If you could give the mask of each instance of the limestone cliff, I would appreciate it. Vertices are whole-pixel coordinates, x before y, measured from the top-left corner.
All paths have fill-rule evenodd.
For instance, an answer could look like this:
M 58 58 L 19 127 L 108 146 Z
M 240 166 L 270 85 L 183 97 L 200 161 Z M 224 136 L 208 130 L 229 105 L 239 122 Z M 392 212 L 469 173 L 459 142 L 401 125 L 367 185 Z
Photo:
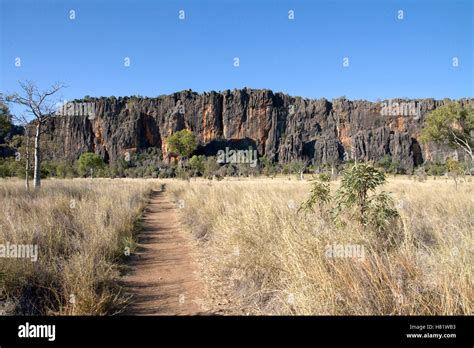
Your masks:
M 61 144 L 61 155 L 74 160 L 84 152 L 94 152 L 99 154 L 107 161 L 113 162 L 128 152 L 138 151 L 151 147 L 160 147 L 166 156 L 166 138 L 174 132 L 186 128 L 195 134 L 200 143 L 199 153 L 214 154 L 222 147 L 247 148 L 251 146 L 257 149 L 260 156 L 264 155 L 278 162 L 287 162 L 298 159 L 323 163 L 332 163 L 351 158 L 362 160 L 377 160 L 387 153 L 404 168 L 410 168 L 438 155 L 447 156 L 447 149 L 438 149 L 434 144 L 424 145 L 419 143 L 418 138 L 427 113 L 450 100 L 426 99 L 371 102 L 361 100 L 353 101 L 342 98 L 329 101 L 325 99 L 307 99 L 265 90 L 244 89 L 200 94 L 190 91 L 184 91 L 154 98 L 129 97 L 92 98 L 74 101 L 78 103 L 92 103 L 94 111 L 93 117 L 85 115 L 66 115 L 54 117 L 48 126 L 50 135 Z M 460 103 L 474 103 L 474 99 L 462 99 Z

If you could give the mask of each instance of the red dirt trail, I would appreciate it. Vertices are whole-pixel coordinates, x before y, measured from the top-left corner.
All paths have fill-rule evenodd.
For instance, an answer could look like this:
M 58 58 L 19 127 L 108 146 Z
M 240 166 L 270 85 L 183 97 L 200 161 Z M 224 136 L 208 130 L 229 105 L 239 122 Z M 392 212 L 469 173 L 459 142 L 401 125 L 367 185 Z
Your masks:
M 123 284 L 128 294 L 132 296 L 129 304 L 123 314 L 128 315 L 191 315 L 206 314 L 202 309 L 202 302 L 204 286 L 199 277 L 197 264 L 193 255 L 193 246 L 190 237 L 184 234 L 180 226 L 177 216 L 177 208 L 167 197 L 165 191 L 153 191 L 148 205 L 141 220 L 141 231 L 138 237 L 138 251 L 132 255 L 130 264 L 131 271 L 123 277 Z

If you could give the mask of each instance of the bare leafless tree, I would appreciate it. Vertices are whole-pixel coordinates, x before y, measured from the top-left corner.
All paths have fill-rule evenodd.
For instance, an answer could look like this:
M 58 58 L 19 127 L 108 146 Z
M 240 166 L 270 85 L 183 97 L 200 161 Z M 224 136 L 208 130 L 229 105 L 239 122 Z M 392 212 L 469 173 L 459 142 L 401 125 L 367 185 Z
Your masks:
M 61 83 L 56 83 L 46 90 L 40 91 L 35 83 L 31 81 L 22 81 L 19 82 L 22 93 L 13 93 L 3 97 L 5 101 L 21 105 L 26 107 L 26 112 L 33 120 L 27 124 L 33 124 L 35 128 L 34 133 L 34 165 L 33 176 L 34 188 L 38 189 L 41 184 L 40 172 L 41 158 L 40 147 L 41 139 L 41 135 L 43 132 L 43 127 L 47 120 L 54 115 L 57 102 L 52 101 L 52 96 L 66 86 Z M 30 132 L 28 125 L 25 129 L 28 143 L 29 141 Z M 27 121 L 27 116 L 22 116 L 23 121 Z M 29 158 L 27 159 L 27 165 L 29 166 Z M 27 187 L 30 187 L 27 182 Z M 29 173 L 29 168 L 27 170 Z M 28 181 L 28 176 L 26 180 Z

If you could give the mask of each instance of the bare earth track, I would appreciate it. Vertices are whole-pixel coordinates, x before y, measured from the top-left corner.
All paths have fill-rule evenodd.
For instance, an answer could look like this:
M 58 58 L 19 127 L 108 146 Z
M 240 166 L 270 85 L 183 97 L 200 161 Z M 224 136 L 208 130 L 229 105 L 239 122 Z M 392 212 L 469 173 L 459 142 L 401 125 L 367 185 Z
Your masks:
M 203 296 L 204 286 L 199 278 L 197 265 L 194 260 L 192 242 L 179 227 L 176 206 L 169 201 L 164 191 L 153 191 L 148 205 L 141 222 L 142 230 L 138 237 L 138 251 L 133 255 L 130 263 L 131 271 L 123 277 L 123 284 L 126 290 L 132 297 L 129 305 L 123 314 L 128 315 L 191 315 L 204 314 L 201 305 Z

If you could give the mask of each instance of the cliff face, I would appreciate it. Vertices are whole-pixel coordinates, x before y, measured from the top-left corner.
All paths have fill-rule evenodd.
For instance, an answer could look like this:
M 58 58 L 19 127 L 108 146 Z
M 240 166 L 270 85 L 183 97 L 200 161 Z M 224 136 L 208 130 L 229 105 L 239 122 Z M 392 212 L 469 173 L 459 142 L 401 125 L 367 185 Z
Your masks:
M 48 126 L 50 135 L 61 144 L 61 155 L 74 160 L 85 152 L 94 152 L 99 154 L 107 161 L 113 162 L 128 152 L 140 151 L 149 147 L 160 147 L 166 156 L 166 139 L 174 132 L 185 128 L 190 130 L 196 135 L 200 145 L 198 153 L 215 154 L 219 148 L 247 148 L 251 146 L 258 151 L 259 156 L 265 155 L 270 158 L 283 163 L 298 159 L 319 163 L 334 163 L 346 159 L 377 160 L 387 153 L 404 168 L 410 168 L 438 156 L 445 157 L 453 152 L 433 146 L 420 144 L 417 140 L 427 113 L 447 102 L 430 99 L 416 100 L 398 100 L 374 102 L 339 99 L 331 101 L 324 99 L 311 100 L 265 90 L 244 89 L 200 94 L 189 91 L 183 91 L 170 95 L 153 98 L 104 98 L 75 101 L 79 103 L 90 103 L 95 111 L 93 116 L 72 114 L 54 117 Z M 474 99 L 463 99 L 460 103 L 474 103 Z

